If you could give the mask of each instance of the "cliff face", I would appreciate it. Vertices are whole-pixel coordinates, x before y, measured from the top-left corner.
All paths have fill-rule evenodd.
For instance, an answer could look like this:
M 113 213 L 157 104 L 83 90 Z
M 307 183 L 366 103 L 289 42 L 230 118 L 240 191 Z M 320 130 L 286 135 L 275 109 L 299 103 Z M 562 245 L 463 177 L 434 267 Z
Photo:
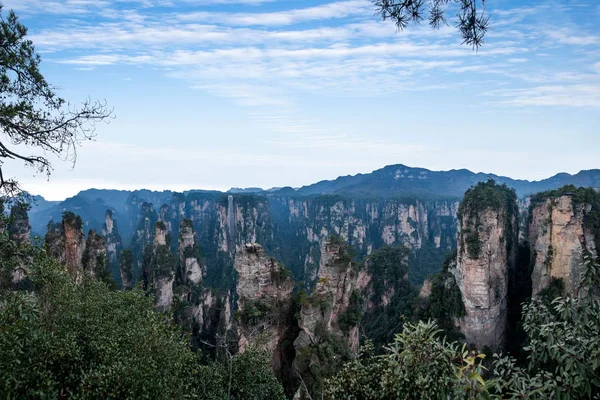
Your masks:
M 466 193 L 461 208 L 461 231 L 459 237 L 457 263 L 454 275 L 462 296 L 465 309 L 465 316 L 459 320 L 459 325 L 468 343 L 472 343 L 481 350 L 486 345 L 495 350 L 501 350 L 505 346 L 507 323 L 507 297 L 509 274 L 514 269 L 518 236 L 517 229 L 517 215 L 516 196 L 507 189 L 490 182 L 485 184 L 480 184 Z
M 31 227 L 29 223 L 29 218 L 27 212 L 28 206 L 21 204 L 16 204 L 11 208 L 10 217 L 10 225 L 9 229 L 10 233 L 12 239 L 19 243 L 24 244 L 31 244 Z
M 173 301 L 173 285 L 175 278 L 175 260 L 167 241 L 167 226 L 161 221 L 155 224 L 153 247 L 153 254 L 148 273 L 148 286 L 153 289 L 155 296 L 155 303 L 157 308 L 164 311 L 170 308 Z
M 203 275 L 206 273 L 202 269 L 199 258 L 200 252 L 198 247 L 195 242 L 195 236 L 193 224 L 190 220 L 184 219 L 180 226 L 179 233 L 178 251 L 179 253 L 179 259 L 181 267 L 182 279 L 184 282 L 188 281 L 192 285 L 199 285 L 202 281 Z
M 533 269 L 532 276 L 532 296 L 538 295 L 540 291 L 549 286 L 553 278 L 562 280 L 567 293 L 574 293 L 583 272 L 582 264 L 584 252 L 595 253 L 597 248 L 596 240 L 593 230 L 585 224 L 585 219 L 593 210 L 592 205 L 584 202 L 575 202 L 572 195 L 566 194 L 558 196 L 552 196 L 534 205 L 531 210 L 529 229 L 529 237 Z
M 393 199 L 374 201 L 358 199 L 349 199 L 337 196 L 321 196 L 313 198 L 294 198 L 273 196 L 269 198 L 272 217 L 274 221 L 276 238 L 283 242 L 280 247 L 290 246 L 290 241 L 296 243 L 292 255 L 297 256 L 283 261 L 290 266 L 295 275 L 311 283 L 316 282 L 322 242 L 331 235 L 338 235 L 345 240 L 363 256 L 384 245 L 404 245 L 412 249 L 415 256 L 411 261 L 413 272 L 419 269 L 419 255 L 425 252 L 439 257 L 439 262 L 443 262 L 443 255 L 455 245 L 458 202 L 449 201 L 429 202 L 397 200 Z M 423 278 L 432 271 L 423 272 Z M 421 278 L 415 274 L 415 281 Z
M 97 234 L 94 230 L 90 230 L 88 236 L 87 241 L 83 233 L 83 224 L 80 217 L 72 213 L 68 212 L 64 214 L 61 224 L 50 222 L 48 225 L 48 231 L 45 237 L 45 246 L 53 257 L 66 266 L 69 273 L 77 283 L 82 281 L 84 273 L 94 277 L 103 277 L 107 275 L 106 264 L 106 260 L 107 248 L 103 237 Z
M 98 234 L 93 229 L 89 231 L 87 240 L 85 245 L 85 249 L 82 256 L 82 265 L 85 273 L 92 277 L 101 278 L 108 276 L 107 261 L 107 249 L 104 238 Z
M 239 350 L 243 352 L 248 344 L 260 345 L 269 350 L 273 355 L 272 361 L 274 370 L 280 374 L 285 361 L 284 356 L 285 349 L 281 345 L 289 334 L 289 325 L 292 314 L 292 295 L 294 284 L 287 270 L 280 265 L 274 258 L 267 256 L 262 246 L 255 243 L 249 243 L 237 249 L 235 261 L 235 269 L 238 274 L 236 289 L 237 297 L 237 318 L 239 326 L 239 335 L 238 344 Z
M 102 229 L 102 236 L 106 244 L 106 256 L 107 266 L 109 269 L 114 280 L 118 282 L 120 277 L 121 282 L 121 286 L 123 286 L 123 278 L 120 273 L 119 262 L 119 255 L 121 252 L 123 247 L 116 220 L 114 218 L 112 210 L 107 210 L 105 214 L 105 220 Z M 127 286 L 131 283 L 128 281 Z
M 346 338 L 351 349 L 356 350 L 358 346 L 358 333 L 357 326 L 344 326 L 340 325 L 339 317 L 350 308 L 353 291 L 360 291 L 357 269 L 351 260 L 344 245 L 335 241 L 328 240 L 323 243 L 319 265 L 317 283 L 311 295 L 301 303 L 300 315 L 298 319 L 298 325 L 300 329 L 299 335 L 294 342 L 294 347 L 298 350 L 302 348 L 319 342 L 324 334 L 332 334 L 336 336 Z M 370 281 L 367 277 L 364 282 Z M 358 303 L 352 305 L 357 307 Z
M 80 282 L 83 277 L 83 269 L 82 260 L 85 249 L 85 237 L 82 230 L 82 226 L 80 222 L 77 218 L 70 219 L 72 218 L 65 217 L 62 221 L 64 236 L 65 263 L 69 271 L 74 278 L 76 282 Z

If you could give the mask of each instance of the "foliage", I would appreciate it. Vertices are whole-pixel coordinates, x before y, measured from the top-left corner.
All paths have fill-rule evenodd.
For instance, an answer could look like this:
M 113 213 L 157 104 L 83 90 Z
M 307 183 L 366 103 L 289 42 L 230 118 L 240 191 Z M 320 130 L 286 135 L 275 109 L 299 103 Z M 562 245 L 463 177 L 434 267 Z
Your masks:
M 330 246 L 335 247 L 333 246 L 338 246 L 337 255 L 337 265 L 341 268 L 346 268 L 348 262 L 352 262 L 356 255 L 355 251 L 348 243 L 343 237 L 336 235 L 330 235 L 327 240 Z
M 153 311 L 149 298 L 139 291 L 114 292 L 101 282 L 86 278 L 80 286 L 74 284 L 65 271 L 40 250 L 34 253 L 35 259 L 29 275 L 36 288 L 36 293 L 6 291 L 3 295 L 0 310 L 0 392 L 3 398 L 56 398 L 60 397 L 79 398 L 184 398 L 193 387 L 188 373 L 194 369 L 195 357 L 188 349 L 186 341 L 167 324 L 163 316 Z
M 231 384 L 230 399 L 247 400 L 280 400 L 284 399 L 283 388 L 274 376 L 270 366 L 270 355 L 268 352 L 250 348 L 250 349 L 233 357 L 231 364 L 231 373 L 226 375 L 231 377 Z
M 82 230 L 83 228 L 83 222 L 80 216 L 70 211 L 64 211 L 62 217 L 63 224 L 65 224 L 69 225 L 73 227 L 77 230 Z
M 168 245 L 158 245 L 154 251 L 154 254 L 150 265 L 151 277 L 168 277 L 173 276 L 175 271 L 176 265 L 176 259 Z
M 40 71 L 41 58 L 36 52 L 32 42 L 26 39 L 28 29 L 19 22 L 15 13 L 2 14 L 2 6 L 0 5 L 0 90 L 0 129 L 3 134 L 3 139 L 0 143 L 0 191 L 4 194 L 13 195 L 20 192 L 17 180 L 5 178 L 1 165 L 4 159 L 13 159 L 22 161 L 28 166 L 36 168 L 38 172 L 50 175 L 53 167 L 46 155 L 51 154 L 75 162 L 78 147 L 82 141 L 92 139 L 95 135 L 95 124 L 112 116 L 112 112 L 102 102 L 84 101 L 81 108 L 77 109 L 56 94 L 56 89 L 47 82 Z M 27 148 L 39 149 L 43 152 L 30 155 L 24 154 Z
M 43 248 L 18 244 L 11 240 L 5 231 L 0 236 L 0 252 L 3 271 L 10 271 L 15 265 L 26 263 L 27 276 L 31 283 L 27 291 L 8 290 L 9 282 L 3 281 L 3 288 L 0 292 L 0 397 L 6 399 L 44 398 L 99 399 L 193 399 L 283 399 L 283 390 L 271 370 L 270 363 L 265 354 L 252 350 L 232 357 L 226 362 L 201 366 L 197 355 L 190 348 L 188 339 L 174 326 L 164 314 L 154 311 L 151 298 L 139 289 L 123 292 L 112 291 L 103 282 L 86 277 L 81 284 L 75 284 L 64 267 L 48 256 Z
M 424 282 L 427 277 L 440 271 L 440 267 L 443 263 L 449 250 L 456 247 L 455 229 L 452 232 L 447 234 L 452 236 L 452 246 L 446 246 L 442 245 L 438 247 L 429 242 L 423 242 L 421 248 L 411 250 L 408 255 L 408 277 L 411 283 L 418 286 Z
M 394 340 L 386 349 L 386 354 L 379 356 L 373 356 L 371 347 L 358 358 L 349 363 L 337 374 L 327 382 L 326 399 L 401 399 L 405 398 L 432 399 L 462 398 L 467 399 L 487 398 L 488 386 L 482 378 L 483 369 L 481 362 L 484 356 L 480 354 L 472 354 L 467 351 L 465 346 L 449 343 L 439 337 L 440 331 L 434 321 L 406 324 L 404 331 L 396 336 Z
M 264 321 L 266 317 L 270 315 L 273 311 L 273 307 L 266 301 L 261 299 L 242 299 L 242 309 L 236 313 L 237 318 L 246 326 L 255 326 L 259 324 Z
M 431 279 L 431 294 L 425 301 L 424 306 L 419 310 L 418 315 L 421 320 L 434 319 L 446 336 L 448 340 L 452 341 L 459 340 L 463 337 L 454 322 L 454 318 L 459 318 L 465 315 L 465 309 L 460 290 L 453 275 L 449 270 L 450 266 L 454 264 L 457 255 L 455 250 L 447 258 L 444 263 L 442 270 Z
M 552 277 L 550 283 L 547 287 L 543 289 L 539 292 L 538 297 L 546 306 L 551 306 L 552 301 L 556 298 L 562 296 L 565 292 L 565 287 L 564 280 L 561 278 Z
M 577 187 L 573 185 L 567 185 L 559 189 L 542 192 L 531 196 L 529 214 L 532 215 L 532 209 L 550 199 L 556 199 L 562 196 L 570 196 L 573 203 L 574 212 L 580 212 L 583 208 L 584 212 L 583 221 L 585 226 L 591 231 L 595 239 L 595 243 L 600 243 L 600 194 L 592 188 Z
M 125 277 L 127 282 L 131 283 L 133 275 L 133 264 L 134 260 L 132 251 L 129 249 L 124 249 L 120 252 L 119 257 L 120 269 Z M 123 289 L 127 289 L 124 281 L 123 285 Z
M 291 271 L 287 268 L 281 263 L 277 262 L 277 264 L 274 259 L 271 259 L 271 262 L 276 264 L 276 268 L 273 268 L 270 273 L 271 277 L 271 280 L 277 284 L 281 284 L 287 281 L 291 281 L 292 277 Z
M 348 306 L 337 318 L 337 323 L 342 332 L 346 334 L 361 321 L 362 314 L 361 303 L 361 296 L 359 290 L 353 290 L 351 294 Z
M 505 212 L 505 222 L 504 231 L 506 235 L 504 239 L 507 246 L 507 253 L 511 254 L 514 239 L 513 232 L 516 227 L 513 224 L 513 217 L 518 217 L 518 209 L 515 190 L 508 188 L 505 184 L 501 185 L 497 185 L 494 180 L 490 179 L 486 182 L 481 182 L 466 191 L 460 206 L 458 217 L 462 227 L 460 234 L 460 243 L 466 243 L 466 249 L 468 255 L 473 258 L 480 258 L 482 251 L 482 246 L 479 236 L 481 225 L 481 215 L 487 210 L 491 210 L 498 213 Z M 461 248 L 461 254 L 465 249 Z
M 403 30 L 407 27 L 409 23 L 420 23 L 426 14 L 426 3 L 429 4 L 429 11 L 428 20 L 432 28 L 438 29 L 442 25 L 448 25 L 445 16 L 447 3 L 453 3 L 459 5 L 460 11 L 457 15 L 458 19 L 456 25 L 462 37 L 462 44 L 466 44 L 476 49 L 482 46 L 484 41 L 484 37 L 489 25 L 489 17 L 485 14 L 484 9 L 485 0 L 432 0 L 430 3 L 423 0 L 372 0 L 377 13 L 381 16 L 382 20 L 392 20 L 399 30 Z
M 164 221 L 157 221 L 155 225 L 155 229 L 157 229 L 162 231 L 166 231 L 167 229 L 166 225 Z
M 572 399 L 597 398 L 600 394 L 600 302 L 598 295 L 600 287 L 600 261 L 586 254 L 584 261 L 585 272 L 575 294 L 570 296 L 556 297 L 549 305 L 538 298 L 523 307 L 523 328 L 527 338 L 527 345 L 523 350 L 527 354 L 526 365 L 522 366 L 512 357 L 494 355 L 493 373 L 487 381 L 483 379 L 482 354 L 470 354 L 453 343 L 437 338 L 441 332 L 434 322 L 407 324 L 403 333 L 398 335 L 383 356 L 363 356 L 345 365 L 343 369 L 328 382 L 327 397 L 333 399 L 370 399 L 393 398 L 445 399 L 449 398 L 544 399 Z
M 384 296 L 386 291 L 393 290 L 398 286 L 401 281 L 405 279 L 408 272 L 407 257 L 408 259 L 409 249 L 403 246 L 384 246 L 371 254 L 368 258 L 366 263 L 371 280 L 370 282 L 371 296 L 370 300 L 376 305 L 380 305 Z
M 523 326 L 528 338 L 528 345 L 524 348 L 528 355 L 528 363 L 527 371 L 532 378 L 533 382 L 540 381 L 544 383 L 540 391 L 562 399 L 592 398 L 592 393 L 600 394 L 600 320 L 600 301 L 596 292 L 600 286 L 600 261 L 586 255 L 584 262 L 586 272 L 577 290 L 577 294 L 556 298 L 548 305 L 541 300 L 535 300 L 524 306 Z M 544 379 L 549 373 L 552 379 Z
M 306 347 L 297 350 L 296 361 L 298 368 L 298 372 L 303 382 L 302 391 L 308 391 L 310 398 L 322 398 L 329 385 L 326 380 L 336 374 L 344 364 L 352 359 L 352 355 L 346 338 L 338 336 L 328 331 L 323 327 L 317 327 L 318 335 L 319 339 L 315 342 Z

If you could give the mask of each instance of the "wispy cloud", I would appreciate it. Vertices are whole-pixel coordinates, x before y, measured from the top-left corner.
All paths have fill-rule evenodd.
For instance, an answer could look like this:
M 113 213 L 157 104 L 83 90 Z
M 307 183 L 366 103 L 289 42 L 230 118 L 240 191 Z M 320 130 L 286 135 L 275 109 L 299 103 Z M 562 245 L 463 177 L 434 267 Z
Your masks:
M 313 7 L 295 9 L 287 11 L 264 13 L 226 13 L 202 12 L 181 14 L 176 17 L 183 21 L 208 22 L 222 24 L 232 26 L 281 26 L 295 24 L 303 22 L 336 18 L 335 19 L 343 18 L 354 15 L 365 15 L 372 7 L 371 3 L 367 0 L 346 0 Z
M 587 46 L 600 44 L 600 36 L 589 35 L 571 31 L 567 29 L 561 29 L 559 30 L 549 30 L 547 33 L 548 37 L 556 41 L 561 44 L 581 46 Z

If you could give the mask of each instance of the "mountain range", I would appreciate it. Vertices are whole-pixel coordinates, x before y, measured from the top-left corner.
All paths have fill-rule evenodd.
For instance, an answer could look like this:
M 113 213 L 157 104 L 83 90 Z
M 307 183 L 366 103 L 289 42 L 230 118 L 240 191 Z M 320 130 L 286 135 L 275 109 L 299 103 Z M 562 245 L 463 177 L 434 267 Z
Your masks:
M 466 190 L 477 183 L 491 179 L 515 189 L 518 196 L 522 198 L 534 193 L 558 188 L 570 184 L 577 186 L 600 188 L 600 169 L 584 170 L 576 174 L 560 173 L 546 179 L 535 181 L 521 180 L 489 173 L 475 173 L 465 169 L 444 171 L 434 171 L 397 164 L 387 166 L 369 173 L 345 176 L 332 180 L 326 180 L 298 188 L 287 187 L 264 190 L 260 188 L 232 188 L 226 193 L 234 195 L 278 196 L 293 197 L 310 197 L 322 195 L 334 195 L 351 198 L 400 198 L 426 200 L 445 199 L 460 199 Z M 88 189 L 80 192 L 76 195 L 63 201 L 48 201 L 40 196 L 34 196 L 30 217 L 33 233 L 44 236 L 47 224 L 51 219 L 58 221 L 64 211 L 72 211 L 80 215 L 92 227 L 101 228 L 106 210 L 110 209 L 118 215 L 127 213 L 127 205 L 134 197 L 139 202 L 147 202 L 159 205 L 168 202 L 174 192 L 168 191 L 133 190 Z M 224 194 L 221 192 L 198 190 L 191 190 L 184 193 L 207 193 Z

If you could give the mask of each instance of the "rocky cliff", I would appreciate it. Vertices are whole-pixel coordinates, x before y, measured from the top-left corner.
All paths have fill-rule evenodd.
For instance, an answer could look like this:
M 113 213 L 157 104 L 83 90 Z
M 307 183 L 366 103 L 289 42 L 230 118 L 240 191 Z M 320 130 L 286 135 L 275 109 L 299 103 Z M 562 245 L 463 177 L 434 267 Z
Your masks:
M 104 238 L 93 230 L 89 231 L 84 250 L 81 261 L 84 272 L 89 276 L 102 279 L 106 279 L 110 274 L 107 263 L 107 247 Z
M 11 238 L 17 242 L 23 244 L 31 244 L 31 227 L 29 223 L 28 210 L 29 208 L 27 204 L 18 203 L 11 207 L 9 222 L 10 224 L 9 229 Z
M 111 273 L 113 279 L 122 286 L 123 284 L 123 279 L 120 273 L 119 262 L 119 256 L 123 248 L 123 245 L 117 223 L 111 210 L 107 210 L 105 214 L 105 220 L 102 229 L 102 235 L 106 244 L 106 250 L 107 266 Z M 127 286 L 131 283 L 129 282 Z
M 466 193 L 460 209 L 460 231 L 458 243 L 457 263 L 454 275 L 464 303 L 465 315 L 459 321 L 460 328 L 468 343 L 474 344 L 478 349 L 488 346 L 494 350 L 501 350 L 505 346 L 507 323 L 507 297 L 509 274 L 514 270 L 518 235 L 518 211 L 515 194 L 506 187 L 497 185 L 492 181 L 476 185 Z
M 70 274 L 76 282 L 80 282 L 83 278 L 83 265 L 82 260 L 85 250 L 86 240 L 83 231 L 83 224 L 80 217 L 71 212 L 65 212 L 60 223 L 49 222 L 48 231 L 45 238 L 45 243 L 50 253 L 60 262 L 66 266 Z
M 532 293 L 534 297 L 550 285 L 553 279 L 562 280 L 566 293 L 574 293 L 583 273 L 582 261 L 586 251 L 596 255 L 600 227 L 598 223 L 600 212 L 600 194 L 590 190 L 570 188 L 565 188 L 557 191 L 542 193 L 533 197 L 530 212 L 529 233 L 529 240 L 531 252 L 532 276 Z
M 293 314 L 293 294 L 294 285 L 289 272 L 273 258 L 267 256 L 262 246 L 255 243 L 248 243 L 238 248 L 235 259 L 235 269 L 238 275 L 236 289 L 237 298 L 238 344 L 239 350 L 243 352 L 248 345 L 261 346 L 273 354 L 272 362 L 274 370 L 281 376 L 283 364 L 290 360 L 285 357 L 286 349 L 282 346 L 290 334 L 290 324 Z
M 200 250 L 195 241 L 195 235 L 192 221 L 188 219 L 184 219 L 181 223 L 179 230 L 178 252 L 181 271 L 181 280 L 184 282 L 188 282 L 192 285 L 200 285 L 205 272 L 200 265 L 200 259 L 201 255 Z
M 45 245 L 50 254 L 60 262 L 66 266 L 69 273 L 76 282 L 81 282 L 85 274 L 103 279 L 108 277 L 109 273 L 106 260 L 107 250 L 104 238 L 98 234 L 93 229 L 89 231 L 87 241 L 83 231 L 83 223 L 80 217 L 70 212 L 64 212 L 62 221 L 59 223 L 50 222 L 48 225 L 48 231 L 45 237 Z
M 329 239 L 323 242 L 316 284 L 311 294 L 301 301 L 300 314 L 298 320 L 300 332 L 293 344 L 297 350 L 317 343 L 326 335 L 334 335 L 342 338 L 346 338 L 350 347 L 356 351 L 358 345 L 358 333 L 356 323 L 348 325 L 340 324 L 340 318 L 351 306 L 358 307 L 357 303 L 351 304 L 354 291 L 360 292 L 358 284 L 358 266 L 353 263 L 345 244 L 338 240 Z
M 149 266 L 145 265 L 146 286 L 154 292 L 156 307 L 160 310 L 165 311 L 171 307 L 173 300 L 174 289 L 173 285 L 175 280 L 176 260 L 170 248 L 170 243 L 167 242 L 167 227 L 164 222 L 160 221 L 155 224 L 153 244 L 153 252 Z

